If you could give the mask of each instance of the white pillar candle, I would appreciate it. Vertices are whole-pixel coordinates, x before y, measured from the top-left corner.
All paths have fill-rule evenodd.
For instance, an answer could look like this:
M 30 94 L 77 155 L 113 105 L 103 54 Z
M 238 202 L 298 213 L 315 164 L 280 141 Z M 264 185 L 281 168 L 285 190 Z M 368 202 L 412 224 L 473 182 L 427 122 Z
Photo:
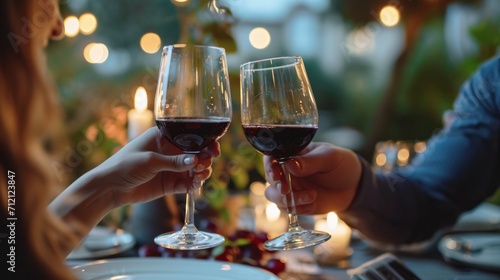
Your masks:
M 128 113 L 128 137 L 129 141 L 141 134 L 153 125 L 153 112 L 147 109 L 147 105 L 148 103 L 146 90 L 142 87 L 138 87 L 134 97 L 134 101 L 135 109 L 131 109 Z
M 330 259 L 342 259 L 348 257 L 351 253 L 350 244 L 351 234 L 352 230 L 341 220 L 338 217 L 335 212 L 329 212 L 326 219 L 321 219 L 316 222 L 315 226 L 315 230 L 327 232 L 332 236 L 329 240 L 319 246 L 315 252 L 319 253 L 323 258 Z

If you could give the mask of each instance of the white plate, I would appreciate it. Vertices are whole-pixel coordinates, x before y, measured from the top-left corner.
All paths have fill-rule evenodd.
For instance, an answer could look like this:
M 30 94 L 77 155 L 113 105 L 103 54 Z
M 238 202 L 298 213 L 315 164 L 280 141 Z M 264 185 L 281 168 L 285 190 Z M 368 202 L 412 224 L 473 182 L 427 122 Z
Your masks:
M 135 244 L 135 238 L 130 234 L 120 229 L 114 230 L 104 227 L 96 226 L 88 235 L 79 247 L 72 251 L 66 259 L 69 260 L 91 259 L 112 256 L 126 251 L 132 248 Z
M 245 265 L 211 260 L 183 259 L 173 259 L 157 257 L 149 257 L 147 258 L 119 258 L 92 262 L 72 268 L 78 279 L 85 280 L 113 279 L 142 280 L 170 279 L 197 280 L 245 280 L 249 279 L 258 280 L 280 280 L 275 275 L 265 270 Z
M 482 269 L 497 271 L 500 271 L 500 232 L 478 232 L 474 233 L 457 233 L 444 236 L 438 243 L 438 248 L 445 260 Z M 466 242 L 473 248 L 483 248 L 480 250 L 474 251 L 462 250 L 460 249 L 462 242 Z
M 481 231 L 500 229 L 500 206 L 490 203 L 484 203 L 480 204 L 474 209 L 464 213 L 461 215 L 453 227 L 453 231 Z

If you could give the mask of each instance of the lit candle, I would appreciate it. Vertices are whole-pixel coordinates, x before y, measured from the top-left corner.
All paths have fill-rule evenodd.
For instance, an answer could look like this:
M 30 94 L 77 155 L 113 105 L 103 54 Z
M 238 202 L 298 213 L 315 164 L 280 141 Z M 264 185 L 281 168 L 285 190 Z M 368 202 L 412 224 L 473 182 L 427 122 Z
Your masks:
M 285 232 L 287 225 L 287 220 L 285 216 L 281 214 L 281 212 L 277 205 L 273 203 L 269 203 L 263 208 L 264 205 L 259 205 L 255 208 L 256 212 L 256 223 L 255 221 L 256 230 L 267 233 L 269 238 L 273 238 Z
M 315 230 L 327 232 L 331 235 L 331 238 L 326 242 L 315 248 L 315 253 L 321 257 L 325 262 L 339 260 L 343 259 L 347 257 L 351 254 L 351 250 L 349 246 L 351 237 L 351 229 L 341 220 L 338 217 L 335 212 L 328 212 L 326 220 L 322 219 L 317 221 L 315 225 Z
M 148 102 L 146 90 L 142 87 L 138 87 L 135 94 L 134 101 L 135 109 L 131 109 L 128 113 L 128 139 L 131 140 L 141 134 L 153 125 L 153 112 L 147 109 Z

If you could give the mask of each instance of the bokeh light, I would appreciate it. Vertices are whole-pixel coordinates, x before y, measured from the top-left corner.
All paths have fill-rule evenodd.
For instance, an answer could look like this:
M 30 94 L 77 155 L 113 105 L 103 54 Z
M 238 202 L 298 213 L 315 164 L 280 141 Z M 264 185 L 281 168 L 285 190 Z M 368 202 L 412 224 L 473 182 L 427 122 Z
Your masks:
M 249 40 L 252 46 L 257 49 L 263 49 L 267 47 L 270 43 L 271 42 L 271 38 L 270 33 L 266 29 L 261 27 L 257 27 L 252 30 L 249 34 Z
M 375 158 L 375 162 L 377 166 L 384 166 L 387 162 L 387 158 L 385 154 L 383 153 L 379 153 Z
M 75 37 L 79 32 L 79 21 L 77 17 L 75 16 L 69 16 L 64 19 L 65 36 L 70 37 Z
M 140 45 L 142 49 L 144 52 L 152 54 L 157 52 L 161 47 L 161 39 L 158 34 L 152 33 L 148 33 L 144 35 L 143 35 L 140 41 Z
M 400 13 L 398 9 L 393 6 L 388 5 L 382 8 L 380 12 L 380 20 L 382 24 L 388 27 L 390 27 L 394 26 L 398 24 L 400 20 Z
M 366 54 L 373 50 L 375 45 L 375 35 L 368 25 L 364 27 L 355 29 L 347 35 L 346 46 L 350 53 L 358 55 Z
M 423 153 L 426 149 L 426 142 L 422 141 L 418 141 L 420 142 L 415 143 L 414 148 L 415 152 L 419 153 Z
M 398 162 L 405 164 L 407 163 L 410 157 L 410 152 L 408 148 L 401 148 L 398 152 L 397 154 Z
M 97 64 L 105 62 L 107 60 L 109 53 L 107 46 L 101 43 L 89 43 L 84 49 L 84 50 L 83 54 L 86 61 L 90 63 Z
M 184 7 L 188 5 L 191 1 L 192 0 L 171 0 L 171 2 L 175 5 L 179 7 Z
M 93 33 L 96 30 L 97 26 L 97 20 L 95 16 L 93 14 L 89 13 L 84 13 L 86 14 L 82 14 L 79 18 L 79 24 L 80 32 L 85 35 L 89 35 Z

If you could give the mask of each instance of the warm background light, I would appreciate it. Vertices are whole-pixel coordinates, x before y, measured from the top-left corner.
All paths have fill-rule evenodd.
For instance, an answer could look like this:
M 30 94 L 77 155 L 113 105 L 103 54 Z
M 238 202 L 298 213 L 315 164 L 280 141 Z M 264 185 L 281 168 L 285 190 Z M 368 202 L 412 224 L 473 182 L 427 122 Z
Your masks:
M 415 152 L 420 153 L 424 152 L 426 149 L 426 143 L 424 141 L 420 141 L 420 142 L 415 143 L 414 148 Z
M 390 27 L 394 26 L 398 24 L 400 20 L 400 14 L 398 9 L 397 9 L 393 6 L 386 6 L 380 10 L 380 19 L 382 23 L 383 24 L 388 27 Z
M 265 188 L 266 188 L 265 184 L 262 183 L 257 181 L 250 184 L 250 189 L 251 193 L 252 193 L 259 196 L 264 196 L 265 192 Z
M 339 219 L 336 213 L 334 212 L 329 212 L 327 215 L 327 225 L 331 228 L 336 228 L 338 224 Z
M 75 16 L 69 16 L 64 20 L 65 36 L 70 37 L 75 37 L 79 32 L 79 21 L 77 17 Z
M 152 33 L 145 33 L 147 34 L 143 35 L 140 41 L 140 45 L 143 51 L 151 54 L 155 53 L 160 49 L 161 45 L 161 39 L 158 34 Z
M 398 161 L 402 162 L 406 162 L 405 163 L 409 160 L 410 156 L 410 152 L 408 148 L 403 148 L 399 150 L 397 154 Z
M 109 53 L 107 46 L 101 43 L 90 43 L 84 48 L 84 52 L 83 53 L 84 57 L 87 62 L 97 64 L 105 62 L 107 60 Z
M 350 53 L 360 55 L 365 54 L 370 52 L 374 49 L 375 43 L 375 34 L 371 31 L 369 27 L 364 27 L 362 28 L 357 28 L 350 32 L 347 36 L 347 42 L 346 47 Z
M 281 212 L 276 204 L 272 203 L 271 203 L 267 205 L 265 210 L 266 216 L 269 222 L 275 222 L 279 219 Z
M 79 24 L 80 32 L 85 35 L 89 35 L 93 33 L 96 30 L 97 26 L 97 20 L 95 16 L 93 14 L 89 13 L 85 13 L 79 17 Z
M 171 0 L 173 4 L 179 7 L 183 7 L 188 5 L 191 1 L 192 0 Z
M 379 154 L 377 154 L 375 158 L 375 162 L 377 166 L 384 166 L 387 162 L 387 158 L 385 154 L 381 153 Z
M 270 34 L 266 29 L 261 27 L 257 27 L 252 30 L 249 35 L 249 40 L 252 46 L 257 49 L 263 49 L 267 47 L 270 43 L 271 42 L 271 38 Z
M 144 87 L 140 86 L 141 87 L 138 87 L 135 94 L 134 101 L 135 108 L 137 111 L 138 112 L 142 112 L 146 110 L 148 104 L 147 95 L 146 91 Z

